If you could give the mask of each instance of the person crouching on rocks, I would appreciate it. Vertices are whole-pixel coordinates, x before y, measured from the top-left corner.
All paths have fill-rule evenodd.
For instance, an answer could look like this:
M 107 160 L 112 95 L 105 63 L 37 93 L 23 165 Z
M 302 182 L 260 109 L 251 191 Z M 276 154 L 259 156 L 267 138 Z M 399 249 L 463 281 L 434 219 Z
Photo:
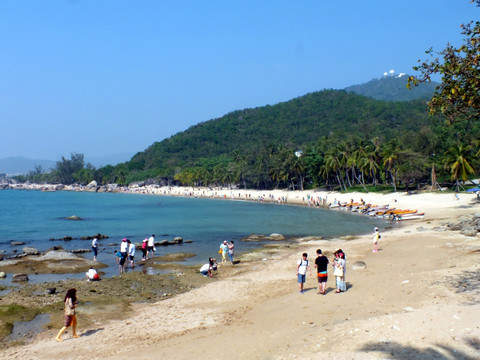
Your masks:
M 100 279 L 100 278 L 97 271 L 92 267 L 90 267 L 90 269 L 86 272 L 86 276 L 88 281 L 99 281 Z

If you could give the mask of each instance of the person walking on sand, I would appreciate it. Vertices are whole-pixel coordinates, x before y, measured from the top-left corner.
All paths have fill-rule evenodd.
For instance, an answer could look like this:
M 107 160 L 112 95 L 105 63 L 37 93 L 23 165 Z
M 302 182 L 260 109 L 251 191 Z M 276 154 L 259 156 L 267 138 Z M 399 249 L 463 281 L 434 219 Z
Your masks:
M 227 242 L 225 239 L 221 245 L 220 244 L 220 249 L 222 257 L 222 263 L 225 263 L 227 261 L 226 259 L 228 248 Z
M 134 244 L 129 240 L 127 240 L 128 246 L 128 255 L 130 263 L 132 270 L 135 266 L 134 262 L 135 250 L 136 252 L 135 244 Z
M 148 261 L 148 256 L 150 253 L 151 251 L 152 255 L 152 259 L 154 257 L 155 247 L 155 234 L 152 234 L 152 235 L 148 240 L 147 254 L 146 258 Z
M 78 303 L 76 296 L 76 290 L 77 289 L 73 288 L 68 290 L 65 296 L 64 301 L 65 306 L 64 315 L 64 325 L 59 332 L 56 337 L 56 341 L 62 342 L 61 335 L 68 329 L 71 325 L 73 334 L 72 335 L 73 338 L 77 338 L 79 337 L 76 332 L 76 328 L 77 322 L 75 309 Z
M 92 241 L 92 250 L 94 254 L 93 260 L 95 261 L 97 260 L 98 252 L 98 241 L 97 237 L 94 237 Z
M 328 278 L 328 274 L 327 270 L 329 262 L 328 258 L 322 254 L 322 250 L 321 249 L 317 249 L 316 254 L 317 252 L 317 257 L 315 260 L 315 267 L 317 270 L 318 283 L 319 289 L 318 294 L 326 295 L 326 285 Z
M 228 254 L 232 265 L 234 265 L 234 242 L 233 240 L 229 243 L 228 244 Z
M 372 252 L 376 253 L 377 251 L 378 253 L 378 240 L 379 240 L 381 236 L 380 235 L 379 230 L 376 226 L 374 229 L 373 242 L 373 248 Z
M 299 293 L 302 294 L 304 293 L 304 284 L 306 280 L 306 275 L 307 267 L 311 276 L 311 268 L 307 259 L 308 255 L 307 253 L 303 253 L 302 255 L 302 259 L 298 260 L 297 264 L 296 273 L 298 279 L 299 289 Z

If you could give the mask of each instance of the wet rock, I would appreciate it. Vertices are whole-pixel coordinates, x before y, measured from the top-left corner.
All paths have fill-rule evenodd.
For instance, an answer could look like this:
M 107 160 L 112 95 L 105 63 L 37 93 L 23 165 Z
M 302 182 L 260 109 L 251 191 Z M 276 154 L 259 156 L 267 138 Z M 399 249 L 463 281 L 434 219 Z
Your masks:
M 93 251 L 90 249 L 76 249 L 69 251 L 74 254 L 85 253 Z
M 39 255 L 40 253 L 36 248 L 30 247 L 24 247 L 23 250 L 22 249 L 24 255 Z
M 21 273 L 23 274 L 16 274 L 12 275 L 12 282 L 28 282 L 29 280 L 28 276 L 29 275 Z
M 156 242 L 155 245 L 157 246 L 168 246 L 169 244 L 168 240 L 163 240 L 159 242 Z
M 48 288 L 45 290 L 45 294 L 50 295 L 52 295 L 56 293 L 56 288 L 54 287 L 50 288 Z
M 21 246 L 27 244 L 24 242 L 20 241 L 16 241 L 12 240 L 10 243 L 11 246 Z
M 69 220 L 83 220 L 82 218 L 76 215 L 72 215 L 74 216 L 67 217 L 64 219 Z
M 366 263 L 362 261 L 356 261 L 356 262 L 352 264 L 352 267 L 351 265 L 352 270 L 362 270 L 366 269 Z
M 269 238 L 263 235 L 253 234 L 251 234 L 241 239 L 241 241 L 247 242 L 251 242 L 268 241 L 269 239 Z
M 179 237 L 175 237 L 173 240 L 175 244 L 182 244 L 183 242 L 183 238 Z
M 97 238 L 99 240 L 103 239 L 107 239 L 108 237 L 107 235 L 101 234 L 100 233 L 92 236 L 83 236 L 79 238 L 82 240 L 93 240 L 93 238 Z

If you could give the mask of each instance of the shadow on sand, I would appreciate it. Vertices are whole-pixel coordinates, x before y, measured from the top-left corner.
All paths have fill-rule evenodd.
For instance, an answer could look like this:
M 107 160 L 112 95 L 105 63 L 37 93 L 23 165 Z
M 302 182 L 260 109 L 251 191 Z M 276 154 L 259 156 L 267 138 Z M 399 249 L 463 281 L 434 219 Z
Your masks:
M 476 337 L 468 337 L 463 339 L 465 343 L 474 350 L 475 355 L 469 355 L 457 349 L 439 344 L 434 345 L 436 348 L 432 347 L 424 348 L 423 349 L 410 346 L 405 346 L 394 342 L 388 343 L 367 343 L 358 350 L 365 352 L 379 352 L 384 354 L 388 359 L 405 360 L 474 360 L 480 358 L 480 338 Z

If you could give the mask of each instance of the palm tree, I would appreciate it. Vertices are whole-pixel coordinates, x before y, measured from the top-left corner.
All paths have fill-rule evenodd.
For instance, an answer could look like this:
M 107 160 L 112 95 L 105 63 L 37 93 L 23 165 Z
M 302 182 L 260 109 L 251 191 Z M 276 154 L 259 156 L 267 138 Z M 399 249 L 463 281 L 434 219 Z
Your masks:
M 342 162 L 338 155 L 338 152 L 336 148 L 332 148 L 327 151 L 327 152 L 325 156 L 325 166 L 328 168 L 324 170 L 328 171 L 327 172 L 331 171 L 335 173 L 337 180 L 341 190 L 345 189 L 346 191 L 346 187 L 343 181 L 341 174 L 341 170 L 343 166 Z
M 392 180 L 392 184 L 394 188 L 394 192 L 398 191 L 396 185 L 397 181 L 396 179 L 398 170 L 397 168 L 398 154 L 399 149 L 397 148 L 396 141 L 392 141 L 384 148 L 382 153 L 383 165 L 387 168 L 391 175 Z
M 451 180 L 455 180 L 456 187 L 456 191 L 459 191 L 460 185 L 459 180 L 461 179 L 464 181 L 468 180 L 468 176 L 471 174 L 475 174 L 472 164 L 474 158 L 472 154 L 472 148 L 470 145 L 466 145 L 460 144 L 451 147 L 447 152 L 447 156 L 446 161 L 444 167 L 448 170 L 449 168 L 451 175 Z

